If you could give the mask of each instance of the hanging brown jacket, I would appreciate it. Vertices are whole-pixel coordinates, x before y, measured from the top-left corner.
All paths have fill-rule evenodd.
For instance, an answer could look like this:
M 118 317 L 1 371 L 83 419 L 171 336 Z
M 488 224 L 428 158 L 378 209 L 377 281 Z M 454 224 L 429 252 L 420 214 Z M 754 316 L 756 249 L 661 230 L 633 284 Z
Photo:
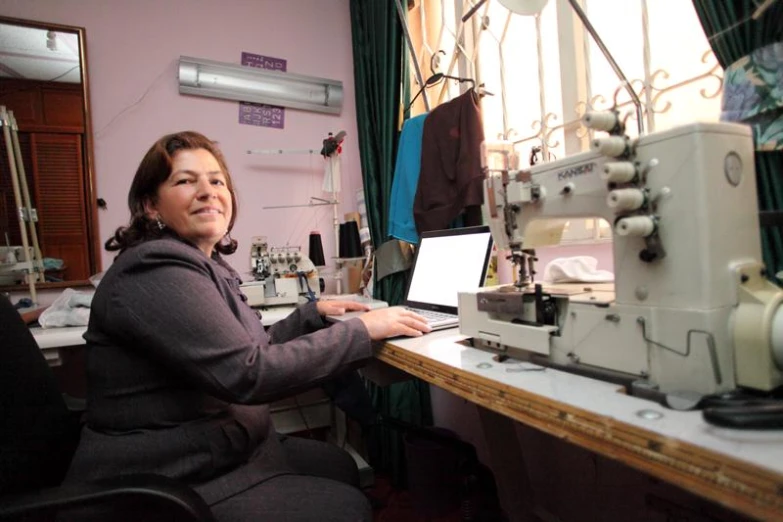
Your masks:
M 419 234 L 426 231 L 447 228 L 452 221 L 465 211 L 465 226 L 481 225 L 480 207 L 483 201 L 482 184 L 484 178 L 481 168 L 481 146 L 484 136 L 477 94 L 472 89 L 465 93 L 431 111 L 424 123 L 420 174 L 413 206 L 414 218 Z

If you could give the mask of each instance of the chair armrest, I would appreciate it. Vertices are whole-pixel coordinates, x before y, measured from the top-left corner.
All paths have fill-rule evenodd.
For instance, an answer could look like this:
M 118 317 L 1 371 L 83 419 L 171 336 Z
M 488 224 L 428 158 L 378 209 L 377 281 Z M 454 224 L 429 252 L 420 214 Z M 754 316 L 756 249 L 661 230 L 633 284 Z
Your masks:
M 116 501 L 139 498 L 139 503 L 156 499 L 172 511 L 173 521 L 214 522 L 214 518 L 209 507 L 193 489 L 181 482 L 164 476 L 152 474 L 135 474 L 114 477 L 97 481 L 69 484 L 29 494 L 2 496 L 0 500 L 0 520 L 16 517 L 45 510 L 103 505 Z

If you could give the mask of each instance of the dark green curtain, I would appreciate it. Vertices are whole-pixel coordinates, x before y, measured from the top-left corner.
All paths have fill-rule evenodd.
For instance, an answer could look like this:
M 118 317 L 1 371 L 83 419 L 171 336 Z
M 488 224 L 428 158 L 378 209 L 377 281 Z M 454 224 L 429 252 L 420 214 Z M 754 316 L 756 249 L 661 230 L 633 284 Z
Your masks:
M 357 116 L 358 137 L 368 222 L 375 250 L 387 240 L 389 208 L 399 133 L 402 94 L 409 91 L 406 52 L 402 29 L 394 0 L 351 0 L 350 4 Z M 376 408 L 381 414 L 421 426 L 432 424 L 432 417 L 428 384 L 415 379 L 382 387 L 366 382 Z M 367 434 L 370 462 L 376 470 L 388 473 L 397 485 L 405 483 L 405 465 L 402 434 L 382 426 Z M 402 303 L 408 272 L 399 272 L 374 282 L 374 297 L 395 305 Z
M 762 2 L 751 0 L 693 0 L 693 4 L 712 49 L 721 66 L 725 69 L 740 59 L 761 48 L 773 43 L 783 41 L 783 2 L 777 0 L 757 20 L 752 18 L 753 13 Z M 757 150 L 755 160 L 759 208 L 760 211 L 783 211 L 783 150 Z M 783 269 L 783 240 L 780 227 L 766 227 L 761 230 L 763 260 L 771 276 Z M 779 112 L 772 117 L 783 118 L 783 113 Z M 777 64 L 780 69 L 783 64 Z

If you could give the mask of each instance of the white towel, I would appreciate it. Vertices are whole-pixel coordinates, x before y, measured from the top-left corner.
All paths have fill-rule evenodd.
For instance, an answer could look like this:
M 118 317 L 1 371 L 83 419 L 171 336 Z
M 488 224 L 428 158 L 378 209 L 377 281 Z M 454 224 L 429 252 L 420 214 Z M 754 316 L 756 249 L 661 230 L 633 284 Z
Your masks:
M 66 288 L 63 292 L 40 316 L 38 321 L 43 328 L 74 326 L 87 326 L 89 319 L 90 309 L 92 298 L 95 292 L 84 292 L 76 291 L 70 288 Z
M 597 269 L 598 260 L 591 256 L 574 256 L 576 257 L 557 258 L 548 263 L 544 272 L 544 281 L 550 283 L 585 282 L 591 282 L 595 283 L 604 282 L 611 282 L 615 279 L 613 273 L 609 271 Z

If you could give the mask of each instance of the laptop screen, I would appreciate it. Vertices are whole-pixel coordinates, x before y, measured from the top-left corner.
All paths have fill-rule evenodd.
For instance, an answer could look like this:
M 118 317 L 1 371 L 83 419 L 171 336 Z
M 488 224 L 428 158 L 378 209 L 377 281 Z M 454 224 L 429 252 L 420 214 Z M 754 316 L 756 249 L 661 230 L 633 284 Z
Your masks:
M 491 234 L 487 225 L 454 229 L 425 232 L 421 236 L 408 286 L 405 305 L 413 307 L 433 310 L 457 314 L 458 292 L 483 286 L 492 246 Z

